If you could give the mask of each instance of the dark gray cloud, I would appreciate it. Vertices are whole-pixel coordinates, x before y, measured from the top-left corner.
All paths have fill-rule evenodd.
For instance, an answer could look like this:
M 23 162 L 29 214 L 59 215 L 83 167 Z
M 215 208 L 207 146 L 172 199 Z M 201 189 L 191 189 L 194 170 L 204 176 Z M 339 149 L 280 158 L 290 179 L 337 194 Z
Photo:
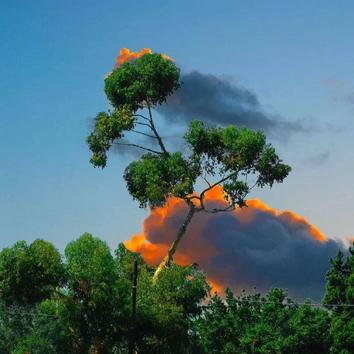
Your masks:
M 201 119 L 213 125 L 224 125 L 235 124 L 241 126 L 245 126 L 254 129 L 262 129 L 269 135 L 276 137 L 287 135 L 291 133 L 305 130 L 300 121 L 293 122 L 287 121 L 279 116 L 268 114 L 265 112 L 255 93 L 234 83 L 227 79 L 208 74 L 203 74 L 197 71 L 192 72 L 181 76 L 182 86 L 172 96 L 168 98 L 166 104 L 158 108 L 159 113 L 177 122 L 188 122 L 194 119 Z
M 212 281 L 224 287 L 229 287 L 237 291 L 244 289 L 251 291 L 255 287 L 263 293 L 273 287 L 279 287 L 287 289 L 290 295 L 297 299 L 311 298 L 316 301 L 320 301 L 324 294 L 325 286 L 325 275 L 330 266 L 330 258 L 334 256 L 342 245 L 333 240 L 320 241 L 315 238 L 321 236 L 320 232 L 304 219 L 290 212 L 279 212 L 254 205 L 236 212 L 215 214 L 197 213 L 180 245 L 176 260 L 181 259 L 190 263 L 196 262 Z M 171 207 L 166 217 L 154 212 L 146 219 L 144 224 L 145 238 L 151 243 L 157 245 L 160 249 L 168 246 L 173 240 L 186 212 L 183 202 Z M 143 255 L 149 253 L 148 248 L 142 251 Z M 215 207 L 219 202 L 213 202 Z

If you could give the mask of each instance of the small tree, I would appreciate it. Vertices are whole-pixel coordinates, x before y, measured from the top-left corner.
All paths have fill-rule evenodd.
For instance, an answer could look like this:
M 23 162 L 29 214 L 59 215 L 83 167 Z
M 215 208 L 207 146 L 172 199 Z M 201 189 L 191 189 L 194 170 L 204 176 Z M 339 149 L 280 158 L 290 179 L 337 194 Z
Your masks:
M 214 213 L 231 211 L 238 207 L 245 207 L 245 198 L 254 187 L 272 186 L 276 182 L 282 182 L 291 169 L 280 160 L 273 147 L 267 143 L 264 133 L 231 125 L 227 127 L 208 127 L 201 121 L 192 121 L 184 137 L 188 150 L 184 154 L 180 151 L 172 152 L 168 151 L 163 139 L 158 132 L 152 113 L 153 109 L 166 101 L 167 97 L 180 87 L 179 70 L 173 62 L 160 54 L 148 53 L 133 61 L 123 63 L 120 67 L 114 69 L 105 79 L 105 92 L 113 108 L 111 112 L 101 112 L 96 116 L 93 132 L 88 136 L 87 141 L 92 153 L 91 163 L 96 167 L 105 168 L 107 161 L 107 153 L 113 145 L 124 145 L 143 150 L 144 154 L 126 168 L 124 175 L 129 193 L 139 202 L 140 206 L 153 208 L 164 206 L 168 198 L 172 196 L 183 199 L 188 207 L 188 211 L 166 256 L 156 270 L 154 279 L 156 280 L 161 270 L 170 265 L 179 243 L 196 212 Z M 226 206 L 221 208 L 211 208 L 205 200 L 206 194 L 218 186 L 223 187 Z M 122 139 L 127 132 L 143 135 L 157 143 L 158 150 L 149 144 L 139 144 L 135 141 L 127 142 Z M 206 184 L 198 192 L 201 182 Z

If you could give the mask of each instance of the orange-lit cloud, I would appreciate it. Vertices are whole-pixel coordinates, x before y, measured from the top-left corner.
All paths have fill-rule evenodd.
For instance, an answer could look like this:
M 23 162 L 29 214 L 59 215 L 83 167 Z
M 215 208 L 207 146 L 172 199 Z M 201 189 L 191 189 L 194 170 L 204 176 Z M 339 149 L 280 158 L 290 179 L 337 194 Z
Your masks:
M 119 54 L 116 59 L 116 62 L 114 68 L 118 68 L 124 63 L 128 61 L 133 61 L 138 58 L 146 54 L 152 54 L 152 50 L 148 48 L 144 48 L 139 52 L 135 52 L 131 51 L 127 48 L 122 48 L 119 53 Z M 167 60 L 173 60 L 167 55 L 162 53 L 162 57 Z
M 340 246 L 337 242 L 330 240 L 316 227 L 303 217 L 291 211 L 279 211 L 256 199 L 247 201 L 248 207 L 228 213 L 209 214 L 201 212 L 195 215 L 175 256 L 175 262 L 182 265 L 197 263 L 206 273 L 215 290 L 219 290 L 225 287 L 229 287 L 237 291 L 243 289 L 249 290 L 257 287 L 261 292 L 276 286 L 287 288 L 293 296 L 308 297 L 319 300 L 323 293 L 326 272 L 329 267 L 329 259 L 334 256 Z M 149 264 L 158 264 L 166 254 L 187 212 L 186 204 L 181 200 L 172 197 L 165 207 L 152 210 L 149 216 L 145 219 L 142 233 L 131 237 L 125 244 L 128 249 L 141 254 Z M 207 195 L 207 202 L 211 208 L 225 206 L 222 189 L 215 189 Z

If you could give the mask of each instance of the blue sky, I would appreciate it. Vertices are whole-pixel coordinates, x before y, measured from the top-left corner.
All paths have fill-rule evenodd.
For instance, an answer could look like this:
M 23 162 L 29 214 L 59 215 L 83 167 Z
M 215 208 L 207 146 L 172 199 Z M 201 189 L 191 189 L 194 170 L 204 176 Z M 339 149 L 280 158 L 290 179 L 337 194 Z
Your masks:
M 227 76 L 256 93 L 266 110 L 290 120 L 302 119 L 309 128 L 307 133 L 296 134 L 286 141 L 273 141 L 285 161 L 293 166 L 293 172 L 283 185 L 276 186 L 270 191 L 254 192 L 253 197 L 260 197 L 273 207 L 292 210 L 306 217 L 330 237 L 341 238 L 354 234 L 353 150 L 354 90 L 353 1 L 219 1 L 138 1 L 134 2 L 110 1 L 16 1 L 2 0 L 0 7 L 0 248 L 22 239 L 30 241 L 38 237 L 46 238 L 62 249 L 67 242 L 87 231 L 104 238 L 112 247 L 140 230 L 146 211 L 140 209 L 126 191 L 122 173 L 128 161 L 127 157 L 113 156 L 107 170 L 94 169 L 89 163 L 89 152 L 84 140 L 90 129 L 90 118 L 108 107 L 103 91 L 103 77 L 111 69 L 119 49 L 125 46 L 137 51 L 145 46 L 172 56 L 184 72 L 196 69 L 202 72 Z

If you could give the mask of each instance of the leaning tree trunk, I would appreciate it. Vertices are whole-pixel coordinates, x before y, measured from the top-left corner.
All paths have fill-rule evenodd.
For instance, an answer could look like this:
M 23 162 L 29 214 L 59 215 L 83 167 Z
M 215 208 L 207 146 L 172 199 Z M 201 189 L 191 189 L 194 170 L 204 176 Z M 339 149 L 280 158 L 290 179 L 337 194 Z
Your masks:
M 190 205 L 189 211 L 183 223 L 179 229 L 175 240 L 170 247 L 167 254 L 161 262 L 157 268 L 154 274 L 153 279 L 153 284 L 155 284 L 162 270 L 166 268 L 170 265 L 173 260 L 173 257 L 177 249 L 178 245 L 186 232 L 188 226 L 191 221 L 196 210 L 194 206 L 195 205 Z

